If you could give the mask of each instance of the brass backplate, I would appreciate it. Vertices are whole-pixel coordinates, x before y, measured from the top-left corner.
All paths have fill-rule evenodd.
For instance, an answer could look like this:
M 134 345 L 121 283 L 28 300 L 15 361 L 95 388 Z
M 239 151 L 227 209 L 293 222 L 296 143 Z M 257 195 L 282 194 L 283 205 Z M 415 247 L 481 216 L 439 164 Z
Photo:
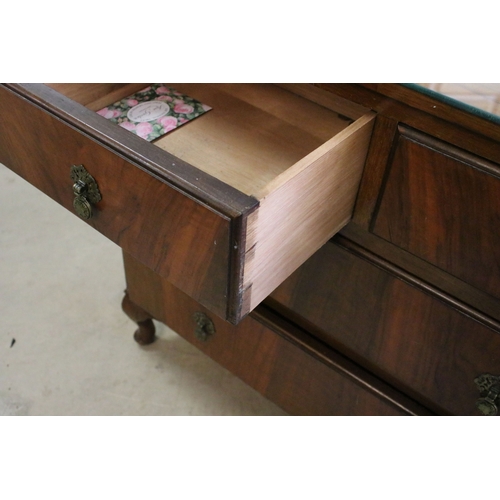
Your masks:
M 194 312 L 193 318 L 196 324 L 195 331 L 195 336 L 199 341 L 205 342 L 209 340 L 215 333 L 215 327 L 213 323 L 209 317 L 205 313 L 201 312 Z
M 102 198 L 100 191 L 95 180 L 82 165 L 72 165 L 70 171 L 70 175 L 73 182 L 73 192 L 75 196 L 73 204 L 75 211 L 79 217 L 86 220 L 92 218 L 92 208 L 91 204 L 97 204 Z
M 494 416 L 498 415 L 498 406 L 500 402 L 500 377 L 489 374 L 483 374 L 475 378 L 474 381 L 478 387 L 481 396 L 476 403 L 477 408 L 485 415 Z

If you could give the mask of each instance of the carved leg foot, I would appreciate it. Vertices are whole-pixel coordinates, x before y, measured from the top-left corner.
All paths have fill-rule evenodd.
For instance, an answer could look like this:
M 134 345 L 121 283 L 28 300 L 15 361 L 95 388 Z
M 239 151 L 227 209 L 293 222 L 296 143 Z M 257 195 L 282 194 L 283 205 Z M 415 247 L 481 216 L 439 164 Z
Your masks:
M 151 316 L 145 311 L 129 299 L 127 291 L 125 291 L 125 295 L 122 301 L 122 308 L 125 313 L 130 319 L 138 324 L 138 328 L 134 334 L 134 340 L 141 345 L 147 345 L 153 343 L 155 340 L 155 327 Z

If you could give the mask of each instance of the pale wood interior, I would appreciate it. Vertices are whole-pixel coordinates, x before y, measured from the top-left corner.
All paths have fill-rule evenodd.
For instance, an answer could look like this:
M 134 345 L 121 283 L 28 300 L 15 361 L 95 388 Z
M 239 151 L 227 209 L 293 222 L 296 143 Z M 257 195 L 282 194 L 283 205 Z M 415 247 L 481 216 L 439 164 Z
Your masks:
M 375 114 L 365 109 L 310 85 L 230 84 L 166 84 L 212 107 L 210 111 L 157 140 L 154 144 L 241 191 L 260 200 L 259 208 L 249 213 L 246 222 L 245 254 L 239 293 L 242 297 L 240 314 L 244 315 L 252 310 L 285 279 L 349 221 L 351 217 L 369 145 Z M 145 85 L 88 84 L 79 86 L 56 85 L 57 90 L 94 111 L 143 89 Z
M 335 111 L 337 104 L 320 95 L 319 90 L 305 86 L 297 86 L 297 94 L 291 86 L 281 87 L 269 84 L 168 84 L 175 89 L 212 107 L 212 110 L 155 141 L 155 145 L 243 192 L 261 199 L 287 179 L 297 167 L 286 171 L 345 129 L 361 115 L 360 109 L 344 101 L 338 109 L 343 115 Z M 147 84 L 47 84 L 61 93 L 95 111 L 144 88 Z
M 245 297 L 243 307 L 245 313 L 252 310 L 296 269 L 351 219 L 354 205 L 371 137 L 375 114 L 367 113 L 350 126 L 299 162 L 281 176 L 280 182 L 268 187 L 267 192 L 261 200 L 259 209 L 250 214 L 248 218 L 244 274 L 242 286 Z

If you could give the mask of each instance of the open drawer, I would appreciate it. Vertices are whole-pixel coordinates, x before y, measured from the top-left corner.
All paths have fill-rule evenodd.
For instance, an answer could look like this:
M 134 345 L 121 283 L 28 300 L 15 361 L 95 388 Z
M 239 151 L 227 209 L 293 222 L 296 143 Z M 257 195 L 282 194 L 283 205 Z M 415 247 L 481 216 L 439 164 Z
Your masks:
M 310 85 L 226 84 L 166 84 L 210 106 L 212 110 L 151 143 L 99 116 L 95 111 L 143 88 L 145 84 L 25 84 L 0 86 L 0 161 L 73 212 L 73 181 L 70 177 L 71 165 L 82 165 L 95 179 L 102 197 L 92 208 L 93 215 L 87 222 L 140 261 L 219 316 L 236 323 L 253 309 L 297 268 L 350 220 L 369 144 L 374 114 L 363 108 Z

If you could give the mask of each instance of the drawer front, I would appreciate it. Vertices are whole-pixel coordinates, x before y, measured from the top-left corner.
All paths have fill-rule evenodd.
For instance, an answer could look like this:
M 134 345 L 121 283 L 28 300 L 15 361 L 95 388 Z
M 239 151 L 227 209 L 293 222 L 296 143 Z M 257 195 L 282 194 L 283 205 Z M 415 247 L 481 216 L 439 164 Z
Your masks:
M 329 243 L 322 248 L 272 294 L 269 303 L 313 331 L 315 335 L 440 414 L 478 415 L 476 402 L 480 394 L 474 379 L 482 374 L 500 375 L 500 333 L 481 325 L 429 294 L 422 291 L 380 268 L 380 262 L 372 265 L 366 252 L 348 251 L 340 245 L 342 238 L 336 238 L 337 243 Z
M 213 359 L 269 399 L 291 414 L 300 415 L 390 415 L 429 414 L 428 410 L 412 401 L 333 351 L 321 345 L 305 333 L 261 306 L 237 326 L 233 326 L 215 317 L 190 298 L 128 255 L 124 255 L 128 295 L 134 302 L 167 325 Z M 200 341 L 195 334 L 196 324 L 192 316 L 199 312 L 205 313 L 213 323 L 216 332 L 205 341 Z
M 95 206 L 89 224 L 142 262 L 219 315 L 225 318 L 227 305 L 231 221 L 226 217 L 190 198 L 127 161 L 52 115 L 4 88 L 0 88 L 0 161 L 43 192 L 72 212 L 74 197 L 69 167 L 74 164 L 82 164 L 97 182 L 102 198 Z
M 1 119 L 0 160 L 70 210 L 74 199 L 68 178 L 71 164 L 82 164 L 96 180 L 103 197 L 97 204 L 90 224 L 189 295 L 232 323 L 239 322 L 300 265 L 350 220 L 371 135 L 374 114 L 352 108 L 352 123 L 337 115 L 337 99 L 325 98 L 329 106 L 318 105 L 298 94 L 277 87 L 229 85 L 215 91 L 216 85 L 201 84 L 189 90 L 195 98 L 216 92 L 218 105 L 208 113 L 151 144 L 80 104 L 100 88 L 102 99 L 115 94 L 115 87 L 106 85 L 62 85 L 69 96 L 75 90 L 84 94 L 79 101 L 74 101 L 49 86 L 38 84 L 4 84 L 0 96 L 3 112 Z M 295 115 L 308 115 L 312 105 L 322 118 L 303 121 Z M 294 148 L 293 159 L 287 157 L 290 141 L 299 141 L 301 148 Z M 231 175 L 237 170 L 249 183 L 243 191 L 240 176 Z M 253 121 L 241 116 L 252 111 Z M 226 183 L 233 177 L 240 179 L 233 184 Z M 262 159 L 259 155 L 263 147 L 267 152 Z M 126 84 L 119 92 L 130 92 Z M 237 128 L 234 138 L 228 131 Z M 254 104 L 244 103 L 249 96 Z
M 406 128 L 401 129 L 389 167 L 387 180 L 373 228 L 374 233 L 479 289 L 500 299 L 500 167 L 434 139 Z

